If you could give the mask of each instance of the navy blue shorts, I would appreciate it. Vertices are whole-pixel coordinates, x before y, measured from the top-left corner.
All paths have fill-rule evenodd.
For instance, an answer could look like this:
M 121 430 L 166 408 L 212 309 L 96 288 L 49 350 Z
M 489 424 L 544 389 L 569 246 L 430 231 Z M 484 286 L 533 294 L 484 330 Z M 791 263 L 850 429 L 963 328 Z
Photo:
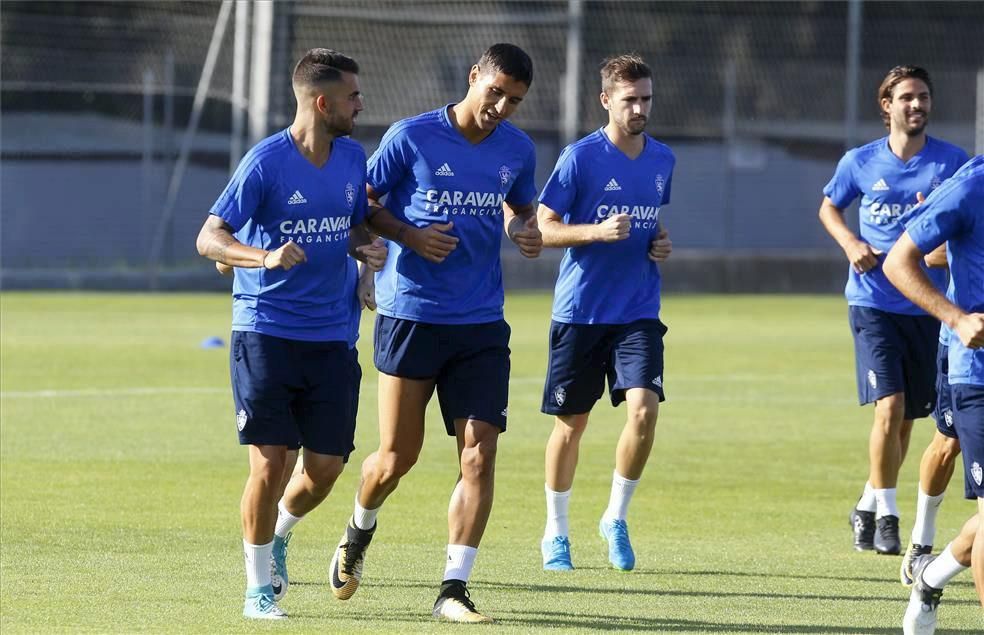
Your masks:
M 984 385 L 956 384 L 951 387 L 954 425 L 959 436 L 964 465 L 965 481 L 965 495 L 967 499 L 984 498 Z
M 937 400 L 933 415 L 939 432 L 945 436 L 956 439 L 958 436 L 953 424 L 952 401 L 951 389 L 948 380 L 948 346 L 941 341 L 938 345 L 937 360 L 937 378 L 936 382 Z
M 434 379 L 447 434 L 455 436 L 454 423 L 455 419 L 472 419 L 486 422 L 506 431 L 510 361 L 509 341 L 511 329 L 504 320 L 486 323 L 453 325 L 426 323 L 377 315 L 375 326 L 375 366 L 382 373 L 396 377 L 419 380 Z
M 887 312 L 867 307 L 849 306 L 849 319 L 855 345 L 856 376 L 859 401 L 862 406 L 895 393 L 904 393 L 905 405 L 904 418 L 908 420 L 926 417 L 934 411 L 937 402 L 936 385 L 936 356 L 939 338 L 940 323 L 932 316 L 914 316 Z
M 356 348 L 349 349 L 346 342 L 316 342 L 292 340 L 251 332 L 233 331 L 231 340 L 230 363 L 234 403 L 240 443 L 244 445 L 277 445 L 295 449 L 303 447 L 317 453 L 343 457 L 345 461 L 353 450 L 361 373 Z
M 630 388 L 645 388 L 657 393 L 660 402 L 665 400 L 663 388 L 663 337 L 668 329 L 659 319 L 644 319 L 621 325 L 570 324 L 552 321 L 550 331 L 550 346 L 548 367 L 541 407 L 543 413 L 555 415 L 567 415 L 588 413 L 602 396 L 607 378 L 612 405 L 616 406 L 625 400 L 625 391 Z

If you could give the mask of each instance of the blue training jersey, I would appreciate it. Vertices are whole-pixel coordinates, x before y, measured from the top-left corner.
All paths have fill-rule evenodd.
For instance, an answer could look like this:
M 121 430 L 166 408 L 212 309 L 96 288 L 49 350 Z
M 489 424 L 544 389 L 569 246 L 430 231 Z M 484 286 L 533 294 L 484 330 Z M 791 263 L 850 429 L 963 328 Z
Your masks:
M 908 221 L 906 231 L 920 250 L 927 254 L 946 241 L 948 248 L 948 262 L 953 283 L 952 302 L 967 313 L 984 313 L 984 155 L 973 158 L 927 199 L 921 212 Z M 969 350 L 953 332 L 949 341 L 949 383 L 954 384 L 971 384 L 984 386 L 984 349 Z
M 616 147 L 601 128 L 564 149 L 540 197 L 540 202 L 559 214 L 565 224 L 599 224 L 610 216 L 624 213 L 632 217 L 629 238 L 613 243 L 593 243 L 565 249 L 555 287 L 552 318 L 556 322 L 582 324 L 624 324 L 640 319 L 660 317 L 660 274 L 658 265 L 647 257 L 651 242 L 658 235 L 660 208 L 669 203 L 675 157 L 668 147 L 646 135 L 643 152 L 633 160 Z
M 289 339 L 312 341 L 345 341 L 354 346 L 352 323 L 358 319 L 358 301 L 355 294 L 356 265 L 348 254 L 350 227 L 364 222 L 367 210 L 365 153 L 359 144 L 347 138 L 335 138 L 328 161 L 318 169 L 302 155 L 287 129 L 265 138 L 245 155 L 227 187 L 209 212 L 220 217 L 233 229 L 235 236 L 242 244 L 273 251 L 292 240 L 305 252 L 307 260 L 288 271 L 259 268 L 236 268 L 233 289 L 233 331 L 251 331 Z
M 386 206 L 397 218 L 418 227 L 453 221 L 454 226 L 448 233 L 460 239 L 456 247 L 441 264 L 432 263 L 394 241 L 390 241 L 387 262 L 376 278 L 377 312 L 385 316 L 437 324 L 468 324 L 502 320 L 504 299 L 500 258 L 501 239 L 503 232 L 503 201 L 517 206 L 531 204 L 535 198 L 535 150 L 530 137 L 508 122 L 501 122 L 490 135 L 477 144 L 470 143 L 454 126 L 449 117 L 450 105 L 396 123 L 388 130 L 368 164 L 368 183 L 376 192 L 388 195 Z
M 904 230 L 902 218 L 917 205 L 917 191 L 926 196 L 954 173 L 968 158 L 965 152 L 957 146 L 927 136 L 925 147 L 905 163 L 892 152 L 886 137 L 847 152 L 838 165 L 831 181 L 822 190 L 840 210 L 846 209 L 859 195 L 861 199 L 859 210 L 860 239 L 886 254 Z M 869 307 L 888 312 L 913 315 L 925 315 L 924 311 L 909 301 L 887 280 L 881 267 L 885 255 L 881 255 L 876 267 L 860 275 L 851 268 L 845 292 L 849 305 Z M 928 276 L 941 291 L 946 286 L 946 272 L 940 269 L 930 269 L 924 266 Z

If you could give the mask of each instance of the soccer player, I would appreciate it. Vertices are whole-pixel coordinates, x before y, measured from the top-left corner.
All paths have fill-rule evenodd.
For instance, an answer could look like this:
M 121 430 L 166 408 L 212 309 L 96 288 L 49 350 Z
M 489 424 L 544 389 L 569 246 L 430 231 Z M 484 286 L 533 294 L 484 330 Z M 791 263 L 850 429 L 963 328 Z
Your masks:
M 608 544 L 608 558 L 615 568 L 631 571 L 636 563 L 626 526 L 627 509 L 651 451 L 659 404 L 663 399 L 663 336 L 667 329 L 660 321 L 660 267 L 672 249 L 668 236 L 659 226 L 660 207 L 668 203 L 675 157 L 668 147 L 644 133 L 652 104 L 653 90 L 651 68 L 637 55 L 620 55 L 606 59 L 601 66 L 601 104 L 608 113 L 608 124 L 564 149 L 540 197 L 538 216 L 545 247 L 566 247 L 556 284 L 549 341 L 549 362 L 541 410 L 556 417 L 545 453 L 547 524 L 541 544 L 544 570 L 573 570 L 568 529 L 568 509 L 581 440 L 592 408 L 602 395 L 607 377 L 613 406 L 626 400 L 628 417 L 618 442 L 609 504 L 600 521 L 599 531 Z
M 391 241 L 389 256 L 376 281 L 375 363 L 378 374 L 380 448 L 365 459 L 353 514 L 329 567 L 333 592 L 339 599 L 349 599 L 360 583 L 366 549 L 376 529 L 378 510 L 415 463 L 423 444 L 425 409 L 436 388 L 447 434 L 456 438 L 460 471 L 448 511 L 449 540 L 445 570 L 433 616 L 455 622 L 490 622 L 470 601 L 467 584 L 491 510 L 498 435 L 506 429 L 509 368 L 509 327 L 504 320 L 500 247 L 503 228 L 525 257 L 536 257 L 543 246 L 535 217 L 534 145 L 528 136 L 506 121 L 523 101 L 532 81 L 532 61 L 524 51 L 510 43 L 491 46 L 468 72 L 468 92 L 462 101 L 393 124 L 368 163 L 368 191 L 372 230 Z M 388 194 L 385 209 L 379 200 Z
M 298 62 L 291 77 L 298 110 L 291 126 L 260 142 L 247 153 L 204 224 L 197 241 L 199 254 L 235 269 L 230 368 L 240 444 L 248 445 L 250 470 L 241 504 L 247 583 L 244 617 L 277 620 L 287 617 L 275 602 L 288 585 L 284 568 L 281 589 L 274 589 L 270 568 L 275 546 L 274 535 L 312 510 L 327 496 L 352 450 L 361 371 L 354 346 L 353 315 L 358 313 L 355 266 L 349 253 L 377 269 L 385 262 L 386 246 L 370 243 L 364 224 L 367 212 L 365 153 L 359 145 L 347 138 L 363 105 L 355 60 L 329 49 L 311 49 Z M 304 473 L 289 483 L 278 508 L 278 494 L 289 446 L 294 448 L 304 446 Z
M 924 209 L 906 221 L 905 232 L 885 259 L 884 270 L 890 281 L 913 302 L 938 318 L 950 328 L 948 365 L 953 424 L 958 434 L 963 455 L 966 498 L 977 499 L 977 514 L 965 524 L 959 536 L 936 557 L 925 553 L 914 558 L 912 572 L 914 582 L 909 604 L 903 619 L 903 629 L 906 634 L 928 635 L 934 632 L 943 585 L 968 566 L 972 568 L 979 599 L 984 607 L 984 524 L 979 522 L 984 508 L 984 355 L 984 155 L 971 160 L 927 199 Z M 950 298 L 942 294 L 920 265 L 921 258 L 946 242 L 952 283 Z
M 960 148 L 928 136 L 925 131 L 932 108 L 932 83 L 926 70 L 912 66 L 898 66 L 890 70 L 878 89 L 879 110 L 890 135 L 848 152 L 839 163 L 831 181 L 825 187 L 819 217 L 828 232 L 843 249 L 851 265 L 845 294 L 849 305 L 849 320 L 855 344 L 856 376 L 860 404 L 875 403 L 874 420 L 869 439 L 869 475 L 864 491 L 850 515 L 855 549 L 895 555 L 901 552 L 896 494 L 897 477 L 908 446 L 913 420 L 930 415 L 936 402 L 935 383 L 935 357 L 940 323 L 894 289 L 880 268 L 883 256 L 904 230 L 899 220 L 918 204 L 917 193 L 929 193 L 957 170 L 968 158 Z M 860 195 L 860 237 L 845 223 L 844 210 Z M 926 271 L 938 289 L 945 285 L 946 273 L 940 269 Z

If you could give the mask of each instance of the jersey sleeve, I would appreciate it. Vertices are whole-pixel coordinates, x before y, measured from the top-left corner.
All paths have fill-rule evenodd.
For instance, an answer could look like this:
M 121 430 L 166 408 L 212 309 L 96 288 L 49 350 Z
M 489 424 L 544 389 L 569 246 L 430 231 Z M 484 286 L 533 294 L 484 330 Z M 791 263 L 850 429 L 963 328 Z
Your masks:
M 564 217 L 568 216 L 576 198 L 577 192 L 577 168 L 572 148 L 568 147 L 560 156 L 555 167 L 543 189 L 540 196 L 540 202 Z
M 929 253 L 951 238 L 967 230 L 973 220 L 969 207 L 964 202 L 962 182 L 958 180 L 945 182 L 927 198 L 920 213 L 912 215 L 905 224 L 906 232 L 923 254 Z
M 839 162 L 832 178 L 823 189 L 823 194 L 831 200 L 835 206 L 842 210 L 850 205 L 861 193 L 854 178 L 854 152 L 848 152 Z
M 365 185 L 367 176 L 367 170 L 366 163 L 363 159 L 361 162 L 361 179 L 356 188 L 356 195 L 351 222 L 352 227 L 358 225 L 366 221 L 368 214 L 368 202 L 366 189 Z
M 210 210 L 210 214 L 215 215 L 223 219 L 235 232 L 242 228 L 254 215 L 257 209 L 262 205 L 264 191 L 268 180 L 263 164 L 248 154 L 243 159 L 227 186 Z
M 407 136 L 406 127 L 399 123 L 392 125 L 383 137 L 378 147 L 368 161 L 367 184 L 381 194 L 389 193 L 406 175 L 411 170 L 415 153 Z
M 520 173 L 512 185 L 505 199 L 508 203 L 518 205 L 526 205 L 535 201 L 537 192 L 534 178 L 535 176 L 536 158 L 534 146 L 530 145 L 522 169 Z

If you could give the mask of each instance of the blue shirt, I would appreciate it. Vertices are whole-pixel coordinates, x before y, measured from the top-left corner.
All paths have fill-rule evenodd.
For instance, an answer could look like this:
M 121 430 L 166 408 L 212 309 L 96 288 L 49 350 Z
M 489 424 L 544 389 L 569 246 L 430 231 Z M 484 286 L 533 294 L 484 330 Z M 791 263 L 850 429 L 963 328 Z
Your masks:
M 243 244 L 267 250 L 275 250 L 292 240 L 306 253 L 307 261 L 287 271 L 261 268 L 235 268 L 232 330 L 256 332 L 289 339 L 312 341 L 345 341 L 354 346 L 352 334 L 353 311 L 358 312 L 358 301 L 355 295 L 355 264 L 348 255 L 349 229 L 365 220 L 367 210 L 365 153 L 359 144 L 347 138 L 335 138 L 328 161 L 319 169 L 304 157 L 296 146 L 288 128 L 258 143 L 245 155 L 227 187 L 209 212 L 220 217 L 233 229 L 235 237 Z
M 926 196 L 954 173 L 967 159 L 966 153 L 957 146 L 927 136 L 926 145 L 905 163 L 891 151 L 886 137 L 847 152 L 838 165 L 833 177 L 823 190 L 824 195 L 830 198 L 834 205 L 843 210 L 860 195 L 860 239 L 886 254 L 905 229 L 901 218 L 917 205 L 916 192 L 922 192 Z M 886 278 L 881 268 L 882 254 L 876 267 L 860 275 L 851 268 L 845 294 L 850 305 L 870 307 L 888 312 L 924 316 L 923 311 L 902 295 Z M 927 274 L 940 291 L 946 287 L 946 272 L 940 269 L 931 269 L 923 266 Z
M 967 313 L 984 313 L 984 155 L 973 158 L 927 199 L 921 212 L 908 221 L 906 230 L 918 248 L 924 253 L 928 253 L 946 241 L 948 249 L 948 261 L 953 285 L 951 301 Z M 949 383 L 954 384 L 971 384 L 984 386 L 984 349 L 969 350 L 953 332 L 949 342 Z
M 613 243 L 597 242 L 565 249 L 555 288 L 552 319 L 557 322 L 581 324 L 624 324 L 640 319 L 660 317 L 660 272 L 657 264 L 647 258 L 651 242 L 659 232 L 659 217 L 661 206 L 669 203 L 675 157 L 668 147 L 646 135 L 644 149 L 633 161 L 610 141 L 602 129 L 587 136 L 564 149 L 540 197 L 540 202 L 552 209 L 568 224 L 598 224 L 612 215 L 628 214 L 632 217 L 629 238 Z
M 417 227 L 450 222 L 455 224 L 448 233 L 460 239 L 456 247 L 441 264 L 432 263 L 394 241 L 390 242 L 387 262 L 376 278 L 377 313 L 391 317 L 438 324 L 465 324 L 502 320 L 504 299 L 500 258 L 501 239 L 503 232 L 503 201 L 519 206 L 532 203 L 535 198 L 535 149 L 529 136 L 507 122 L 501 122 L 488 137 L 473 145 L 455 128 L 448 115 L 451 105 L 395 123 L 386 133 L 368 165 L 368 184 L 379 194 L 389 194 L 385 206 L 398 218 Z

